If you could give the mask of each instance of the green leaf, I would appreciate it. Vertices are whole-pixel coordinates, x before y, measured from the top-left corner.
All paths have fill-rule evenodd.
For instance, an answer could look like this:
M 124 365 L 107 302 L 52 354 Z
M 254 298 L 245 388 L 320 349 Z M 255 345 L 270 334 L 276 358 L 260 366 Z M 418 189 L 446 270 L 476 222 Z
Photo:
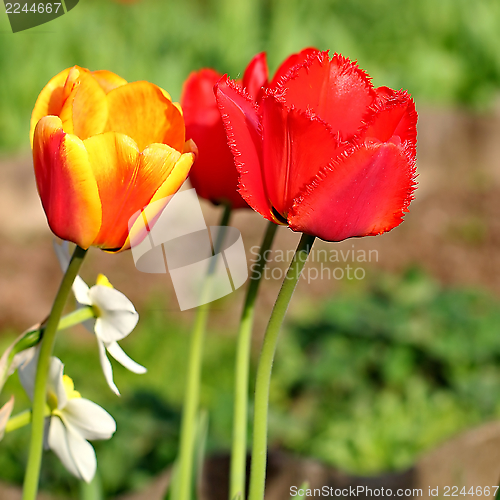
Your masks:
M 308 481 L 304 481 L 301 486 L 300 485 L 299 491 L 302 490 L 303 492 L 303 494 L 301 495 L 291 496 L 291 500 L 304 500 L 302 499 L 306 498 L 306 491 L 309 487 L 309 483 Z

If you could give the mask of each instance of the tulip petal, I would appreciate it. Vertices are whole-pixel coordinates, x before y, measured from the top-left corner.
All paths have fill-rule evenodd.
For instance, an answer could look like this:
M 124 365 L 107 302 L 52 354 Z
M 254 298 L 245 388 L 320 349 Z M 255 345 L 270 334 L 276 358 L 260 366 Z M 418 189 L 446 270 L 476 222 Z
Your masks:
M 107 94 L 109 117 L 106 130 L 122 133 L 132 138 L 137 144 L 141 152 L 149 145 L 156 143 L 167 144 L 178 151 L 182 151 L 185 140 L 185 131 L 182 115 L 176 106 L 167 98 L 159 87 L 147 82 L 141 81 L 127 84 L 111 91 Z
M 181 155 L 178 151 L 164 144 L 155 144 L 148 147 L 141 153 L 132 139 L 122 134 L 108 132 L 88 139 L 84 142 L 89 155 L 89 159 L 96 177 L 103 208 L 103 220 L 100 232 L 95 239 L 93 244 L 108 250 L 115 250 L 122 247 L 127 238 L 129 218 L 149 203 L 154 193 L 158 188 L 170 175 Z
M 216 85 L 216 96 L 219 109 L 221 113 L 229 144 L 235 160 L 235 164 L 240 174 L 240 179 L 238 189 L 244 200 L 255 210 L 268 220 L 275 220 L 271 214 L 271 208 L 265 190 L 261 168 L 262 150 L 262 138 L 259 126 L 259 118 L 254 104 L 234 83 L 226 77 Z
M 195 152 L 191 153 L 183 153 L 175 164 L 168 177 L 157 190 L 149 202 L 154 208 L 148 207 L 147 223 L 150 231 L 170 200 L 171 196 L 177 192 L 187 177 L 189 173 L 195 157 Z M 131 227 L 128 235 L 122 247 L 114 252 L 120 252 L 129 249 L 132 241 L 134 245 L 138 245 L 144 238 L 147 234 L 142 217 L 142 212 L 141 212 L 133 223 L 130 221 Z M 155 203 L 161 200 L 163 200 L 163 203 Z
M 59 114 L 62 121 L 64 131 L 75 135 L 83 140 L 89 137 L 103 132 L 108 118 L 108 109 L 107 105 L 106 94 L 97 81 L 90 72 L 78 69 L 72 69 L 79 73 L 73 77 L 76 81 L 70 82 L 71 72 L 68 77 L 68 81 L 66 85 L 71 85 L 72 89 L 68 97 L 65 101 Z
M 309 57 L 319 54 L 321 52 L 317 49 L 313 48 L 306 48 L 301 51 L 288 57 L 279 67 L 276 72 L 270 84 L 269 83 L 269 88 L 273 88 L 278 85 L 281 84 L 287 75 L 293 68 L 306 62 Z
M 59 458 L 68 471 L 76 477 L 87 482 L 91 481 L 95 474 L 97 463 L 94 448 L 82 436 L 65 421 L 63 422 L 58 416 L 52 416 L 50 422 L 48 441 L 49 446 Z
M 262 96 L 262 87 L 267 86 L 268 82 L 268 69 L 265 52 L 262 52 L 253 57 L 246 69 L 243 76 L 242 85 L 249 96 L 256 101 Z
M 104 409 L 92 401 L 82 398 L 72 398 L 66 405 L 63 412 L 65 423 L 75 430 L 86 440 L 105 440 L 111 438 L 116 430 L 116 423 L 112 416 Z
M 100 338 L 96 335 L 98 345 L 99 355 L 101 367 L 107 383 L 111 390 L 118 396 L 120 396 L 120 393 L 113 379 L 113 375 L 112 366 L 107 356 L 106 351 L 104 344 Z
M 91 245 L 98 233 L 101 225 L 101 203 L 96 181 L 91 168 L 87 152 L 84 145 L 80 139 L 72 135 L 64 133 L 60 118 L 53 116 L 46 116 L 39 121 L 35 129 L 33 151 L 34 164 L 37 186 L 50 227 L 55 234 L 62 239 L 74 242 L 86 249 Z
M 113 358 L 130 371 L 137 374 L 143 374 L 147 372 L 147 369 L 130 358 L 116 342 L 112 342 L 105 346 L 108 352 Z
M 292 230 L 313 234 L 327 241 L 340 241 L 350 237 L 376 235 L 388 231 L 401 223 L 411 199 L 415 186 L 415 165 L 402 144 L 388 143 L 368 143 L 336 161 L 319 175 L 296 200 L 289 216 L 289 225 Z
M 64 102 L 64 89 L 65 83 L 71 68 L 68 68 L 52 78 L 43 89 L 39 95 L 36 102 L 32 113 L 30 125 L 30 135 L 31 145 L 33 148 L 33 140 L 34 130 L 39 120 L 48 115 L 53 115 L 58 116 Z
M 181 101 L 186 129 L 186 137 L 193 138 L 189 129 L 198 124 L 209 127 L 221 121 L 220 114 L 217 105 L 214 92 L 214 85 L 221 79 L 222 75 L 211 69 L 203 69 L 197 72 L 192 72 L 184 83 Z
M 376 95 L 368 75 L 353 62 L 335 53 L 330 61 L 327 52 L 320 52 L 316 56 L 308 57 L 303 64 L 295 67 L 287 76 L 277 88 L 282 90 L 286 104 L 304 110 L 310 110 L 330 125 L 333 130 L 340 132 L 341 139 L 348 140 L 358 129 L 369 107 L 372 103 Z
M 294 109 L 289 110 L 286 105 L 278 101 L 272 94 L 264 97 L 261 104 L 262 112 L 262 127 L 266 132 L 263 139 L 263 158 L 265 183 L 268 196 L 273 207 L 285 219 L 295 197 L 312 181 L 322 168 L 326 167 L 333 159 L 345 149 L 345 145 L 339 144 L 336 137 L 328 126 L 316 117 Z
M 94 78 L 105 92 L 105 94 L 116 88 L 127 84 L 128 82 L 124 79 L 112 72 L 105 70 L 98 70 L 91 73 Z
M 194 140 L 198 148 L 198 154 L 189 175 L 191 183 L 199 196 L 216 203 L 230 202 L 233 208 L 249 207 L 237 192 L 238 178 L 238 173 L 235 166 L 233 156 L 229 148 L 222 120 L 214 94 L 214 86 L 221 78 L 220 74 L 210 69 L 204 69 L 190 75 L 185 83 L 181 100 L 184 112 L 184 118 L 186 126 L 186 136 Z
M 383 142 L 389 141 L 392 136 L 398 136 L 402 142 L 408 144 L 410 153 L 413 157 L 416 155 L 416 145 L 417 131 L 416 126 L 418 117 L 415 108 L 415 103 L 406 91 L 394 91 L 384 87 L 377 89 L 377 102 L 372 106 L 370 111 L 371 115 L 367 119 L 367 125 L 360 135 L 366 138 L 375 138 Z

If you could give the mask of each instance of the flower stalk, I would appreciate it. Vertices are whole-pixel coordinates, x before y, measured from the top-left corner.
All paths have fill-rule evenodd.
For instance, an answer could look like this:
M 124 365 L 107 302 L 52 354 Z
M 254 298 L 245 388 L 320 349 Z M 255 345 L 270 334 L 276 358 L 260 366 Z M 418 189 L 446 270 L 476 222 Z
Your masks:
M 47 384 L 50 360 L 61 315 L 74 280 L 78 273 L 86 253 L 83 248 L 76 246 L 68 268 L 64 276 L 54 301 L 50 315 L 45 328 L 40 350 L 33 401 L 31 435 L 28 462 L 25 474 L 23 490 L 23 500 L 35 500 L 37 495 L 42 455 Z
M 248 409 L 248 387 L 252 329 L 254 321 L 255 303 L 264 267 L 266 263 L 265 254 L 271 247 L 278 226 L 272 222 L 269 222 L 259 253 L 259 257 L 252 270 L 241 318 L 238 334 L 235 373 L 233 424 L 233 429 L 230 476 L 230 491 L 229 500 L 233 500 L 239 494 L 243 496 L 245 491 L 246 469 Z
M 301 238 L 284 280 L 271 314 L 264 339 L 257 370 L 254 411 L 252 457 L 250 483 L 249 500 L 263 500 L 264 496 L 267 455 L 267 437 L 269 393 L 272 368 L 280 331 L 282 324 L 295 289 L 316 237 L 304 233 Z
M 207 321 L 211 303 L 202 303 L 209 293 L 212 285 L 211 279 L 216 267 L 211 265 L 208 270 L 201 296 L 202 305 L 198 307 L 192 334 L 189 354 L 186 389 L 181 426 L 178 478 L 173 496 L 174 500 L 191 500 L 193 469 L 197 414 L 198 414 L 203 348 Z M 228 226 L 231 213 L 231 205 L 225 205 L 219 226 Z M 218 253 L 224 237 L 224 231 L 219 231 L 217 240 L 214 244 L 214 254 Z

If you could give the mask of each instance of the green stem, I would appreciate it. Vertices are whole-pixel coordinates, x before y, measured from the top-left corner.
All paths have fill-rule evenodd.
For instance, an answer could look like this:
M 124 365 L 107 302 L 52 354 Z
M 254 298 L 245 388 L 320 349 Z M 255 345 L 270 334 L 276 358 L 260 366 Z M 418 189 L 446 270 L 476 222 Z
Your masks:
M 252 266 L 250 281 L 248 287 L 240 323 L 238 335 L 235 372 L 233 426 L 230 480 L 230 489 L 229 500 L 234 500 L 240 493 L 243 500 L 245 493 L 246 467 L 247 439 L 248 389 L 251 342 L 251 335 L 254 321 L 255 303 L 260 282 L 266 263 L 266 252 L 270 249 L 278 226 L 272 222 L 269 222 L 259 253 L 258 261 Z
M 188 363 L 186 390 L 181 425 L 178 478 L 176 485 L 178 489 L 174 493 L 174 499 L 179 500 L 191 500 L 194 459 L 194 452 L 197 416 L 198 411 L 201 376 L 202 354 L 206 327 L 210 306 L 208 302 L 198 307 L 192 333 Z M 202 291 L 202 300 L 210 292 L 211 280 L 215 267 L 211 265 L 208 271 Z M 230 206 L 226 204 L 219 226 L 228 226 L 231 212 Z M 224 230 L 219 230 L 217 240 L 214 244 L 214 253 L 217 254 L 224 236 Z
M 50 315 L 45 328 L 39 353 L 32 408 L 32 423 L 28 462 L 25 474 L 23 493 L 23 500 L 35 500 L 37 494 L 42 456 L 47 382 L 49 367 L 57 330 L 63 309 L 75 278 L 79 270 L 86 252 L 82 247 L 77 246 L 72 257 L 68 268 L 64 276 L 54 301 Z
M 95 317 L 95 313 L 91 306 L 84 306 L 66 315 L 60 319 L 57 329 L 57 331 L 63 330 L 71 327 Z M 13 349 L 9 357 L 9 364 L 11 363 L 15 355 L 25 350 L 38 344 L 44 334 L 45 326 L 29 331 L 19 340 Z
M 60 319 L 57 330 L 63 330 L 76 325 L 83 322 L 95 317 L 95 313 L 92 307 L 88 306 L 84 306 L 66 315 Z
M 254 411 L 253 439 L 249 500 L 263 500 L 264 496 L 267 454 L 267 435 L 269 391 L 273 361 L 281 327 L 290 302 L 304 266 L 313 244 L 315 237 L 303 234 L 288 270 L 276 301 L 266 330 L 257 370 Z
M 31 410 L 27 410 L 14 416 L 9 419 L 5 428 L 5 432 L 8 433 L 14 431 L 27 425 L 31 422 Z
M 5 430 L 6 434 L 7 433 L 17 430 L 30 424 L 32 418 L 32 414 L 31 410 L 26 410 L 16 415 L 11 417 L 8 421 Z M 45 411 L 44 415 L 47 417 L 51 414 L 51 410 L 47 404 L 45 406 Z

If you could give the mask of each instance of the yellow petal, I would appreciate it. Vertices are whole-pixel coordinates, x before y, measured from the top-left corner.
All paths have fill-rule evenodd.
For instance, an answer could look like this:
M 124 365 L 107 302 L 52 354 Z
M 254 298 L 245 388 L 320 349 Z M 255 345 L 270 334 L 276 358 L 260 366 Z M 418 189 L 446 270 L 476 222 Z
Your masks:
M 83 140 L 93 135 L 97 135 L 104 130 L 108 116 L 106 93 L 89 71 L 80 71 L 75 74 L 70 72 L 64 91 L 69 93 L 69 94 L 63 105 L 59 115 L 62 121 L 65 132 L 75 134 Z
M 89 138 L 84 142 L 98 187 L 102 206 L 103 220 L 101 229 L 93 244 L 107 250 L 116 250 L 122 248 L 128 236 L 128 223 L 131 216 L 149 203 L 155 193 L 170 177 L 181 155 L 178 151 L 166 145 L 156 144 L 149 146 L 140 154 L 134 141 L 126 135 L 113 132 L 108 132 Z
M 187 177 L 195 157 L 194 153 L 183 153 L 169 169 L 170 174 L 156 191 L 148 203 L 151 204 L 164 199 L 164 203 L 156 203 L 153 210 L 149 207 L 147 216 L 149 228 L 153 226 L 156 219 L 166 206 L 171 196 L 177 192 Z M 140 243 L 146 234 L 144 231 L 144 223 L 140 214 L 133 224 L 124 244 L 118 251 L 129 250 L 132 241 L 136 244 Z M 147 205 L 142 206 L 144 207 L 139 207 L 137 211 L 144 209 Z M 172 154 L 169 159 L 176 158 Z
M 185 130 L 183 118 L 177 107 L 168 99 L 160 88 L 148 82 L 141 81 L 132 83 L 116 88 L 107 94 L 109 114 L 108 123 L 105 130 L 122 133 L 134 139 L 142 152 L 149 144 L 160 143 L 166 144 L 181 152 L 185 139 Z
M 107 93 L 116 88 L 127 84 L 128 82 L 124 79 L 112 72 L 105 70 L 92 71 L 92 75 L 99 84 L 103 90 Z
M 109 288 L 114 288 L 112 284 L 110 282 L 108 278 L 104 275 L 100 273 L 99 273 L 96 280 L 96 285 L 105 286 Z
M 36 125 L 41 118 L 48 115 L 59 115 L 63 102 L 63 91 L 66 80 L 71 68 L 68 68 L 52 78 L 39 94 L 32 113 L 30 127 L 30 137 L 32 147 L 33 145 L 33 134 Z

